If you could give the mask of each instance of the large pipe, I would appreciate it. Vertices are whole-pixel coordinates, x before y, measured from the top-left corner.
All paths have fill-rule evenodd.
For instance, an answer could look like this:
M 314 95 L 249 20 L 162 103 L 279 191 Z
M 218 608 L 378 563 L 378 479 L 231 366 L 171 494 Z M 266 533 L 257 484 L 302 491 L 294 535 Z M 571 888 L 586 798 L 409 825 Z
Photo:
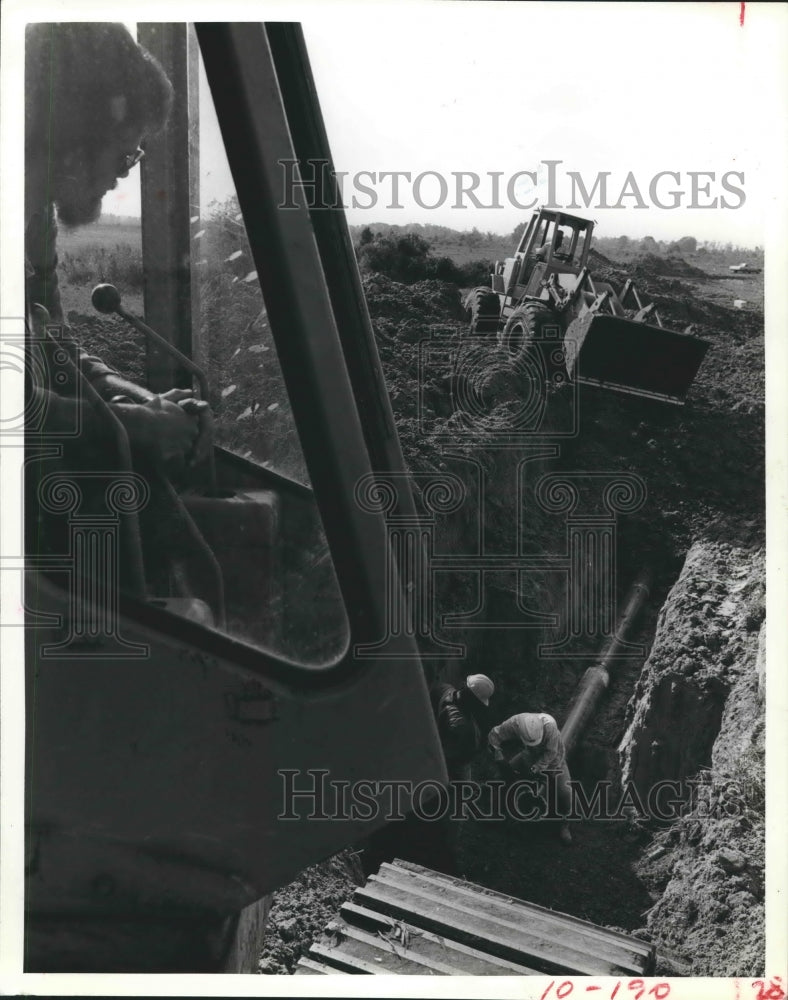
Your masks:
M 570 754 L 577 744 L 599 701 L 608 688 L 613 661 L 625 651 L 627 637 L 650 594 L 651 573 L 646 568 L 638 577 L 632 587 L 624 610 L 618 620 L 614 634 L 607 642 L 596 665 L 589 668 L 582 677 L 561 732 L 566 753 Z

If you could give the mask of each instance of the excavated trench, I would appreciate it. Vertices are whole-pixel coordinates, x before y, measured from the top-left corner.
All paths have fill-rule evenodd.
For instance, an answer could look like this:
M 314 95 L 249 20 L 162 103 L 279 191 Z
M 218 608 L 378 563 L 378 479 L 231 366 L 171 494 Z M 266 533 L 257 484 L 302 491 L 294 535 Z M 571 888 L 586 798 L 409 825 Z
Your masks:
M 548 711 L 562 725 L 583 672 L 594 663 L 632 584 L 645 567 L 650 573 L 650 595 L 628 639 L 631 654 L 615 661 L 609 686 L 569 762 L 588 801 L 604 786 L 609 808 L 573 823 L 573 845 L 563 847 L 548 823 L 470 818 L 455 824 L 452 835 L 460 872 L 472 882 L 655 941 L 663 960 L 662 973 L 754 976 L 763 972 L 763 664 L 764 576 L 762 314 L 740 314 L 705 297 L 705 285 L 653 276 L 645 290 L 657 301 L 666 324 L 682 330 L 689 321 L 712 346 L 684 409 L 592 390 L 550 392 L 534 429 L 513 438 L 501 432 L 523 417 L 521 386 L 495 362 L 478 376 L 487 416 L 471 424 L 457 412 L 456 355 L 425 367 L 424 341 L 456 343 L 464 328 L 454 289 L 433 281 L 404 287 L 376 274 L 364 284 L 406 459 L 417 476 L 452 473 L 465 485 L 465 504 L 435 522 L 436 555 L 479 553 L 522 557 L 527 568 L 489 570 L 482 581 L 468 568 L 440 574 L 435 584 L 438 610 L 455 618 L 440 636 L 467 644 L 467 657 L 430 663 L 433 675 L 459 680 L 467 672 L 487 672 L 496 682 L 490 726 L 519 711 Z M 261 971 L 287 972 L 311 939 L 297 901 L 304 892 L 304 882 L 276 895 Z M 374 870 L 387 851 L 441 868 L 441 855 L 419 853 L 418 839 L 403 829 L 380 849 L 358 844 L 366 871 Z M 581 545 L 579 563 L 570 558 L 578 538 L 605 538 L 612 551 L 606 574 L 587 570 L 601 549 Z M 562 647 L 571 617 L 572 572 L 581 608 L 597 607 Z M 479 783 L 497 776 L 483 752 L 473 765 Z M 605 578 L 610 589 L 606 599 L 591 597 Z M 612 504 L 608 486 L 618 482 L 618 502 Z M 613 264 L 605 262 L 607 279 L 620 277 Z M 319 865 L 304 877 L 320 879 Z M 554 615 L 553 625 L 535 615 Z M 347 896 L 355 886 L 347 874 Z

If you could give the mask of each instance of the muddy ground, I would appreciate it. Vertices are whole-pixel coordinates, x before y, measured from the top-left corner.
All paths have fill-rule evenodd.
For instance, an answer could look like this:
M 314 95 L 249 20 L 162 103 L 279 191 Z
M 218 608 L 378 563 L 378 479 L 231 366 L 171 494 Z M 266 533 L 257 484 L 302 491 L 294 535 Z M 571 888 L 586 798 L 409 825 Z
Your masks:
M 471 881 L 655 941 L 662 955 L 662 972 L 714 975 L 757 975 L 763 971 L 763 702 L 757 644 L 763 628 L 764 474 L 763 278 L 734 279 L 707 273 L 683 260 L 645 257 L 631 270 L 641 291 L 656 302 L 665 326 L 702 336 L 712 345 L 684 407 L 676 408 L 594 390 L 582 391 L 580 432 L 549 469 L 636 472 L 648 490 L 643 507 L 618 523 L 618 607 L 637 572 L 649 567 L 651 596 L 631 639 L 645 654 L 619 663 L 605 699 L 572 760 L 573 775 L 589 790 L 603 778 L 620 792 L 627 780 L 644 793 L 659 779 L 692 779 L 681 786 L 679 818 L 662 822 L 623 808 L 616 819 L 587 819 L 573 823 L 573 846 L 561 846 L 549 824 L 466 820 L 454 832 L 459 871 Z M 420 342 L 431 335 L 461 336 L 465 328 L 456 289 L 434 281 L 404 287 L 377 275 L 365 277 L 365 289 L 407 462 L 415 472 L 452 468 L 439 432 L 452 427 L 451 376 L 448 369 L 419 374 Z M 541 635 L 491 630 L 470 638 L 468 661 L 444 664 L 439 672 L 448 677 L 483 668 L 497 683 L 490 724 L 521 710 L 550 711 L 561 724 L 587 661 L 543 660 L 536 651 Z M 260 971 L 289 973 L 317 932 L 378 858 L 364 843 L 351 858 L 318 865 L 276 895 Z M 559 527 L 537 516 L 530 522 L 531 544 L 548 552 L 559 543 Z M 622 267 L 596 254 L 593 273 L 619 287 L 626 276 Z M 470 523 L 444 529 L 444 539 L 462 548 Z M 483 752 L 473 767 L 479 781 L 494 775 Z M 493 485 L 501 457 L 491 447 L 485 457 Z M 493 511 L 492 538 L 507 532 L 503 500 L 499 524 Z M 492 404 L 512 405 L 511 391 L 505 387 Z M 557 601 L 549 586 L 543 596 L 548 608 Z M 414 846 L 403 841 L 402 855 Z

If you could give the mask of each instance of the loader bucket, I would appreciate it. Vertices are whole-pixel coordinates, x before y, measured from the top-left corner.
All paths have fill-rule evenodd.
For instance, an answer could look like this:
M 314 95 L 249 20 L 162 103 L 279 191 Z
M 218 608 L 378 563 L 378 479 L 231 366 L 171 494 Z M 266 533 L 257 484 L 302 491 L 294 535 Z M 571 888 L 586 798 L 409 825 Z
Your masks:
M 571 323 L 565 336 L 565 349 L 567 370 L 571 378 L 582 384 L 591 384 L 630 394 L 682 404 L 709 347 L 709 343 L 696 337 L 616 316 L 596 313 L 588 313 Z

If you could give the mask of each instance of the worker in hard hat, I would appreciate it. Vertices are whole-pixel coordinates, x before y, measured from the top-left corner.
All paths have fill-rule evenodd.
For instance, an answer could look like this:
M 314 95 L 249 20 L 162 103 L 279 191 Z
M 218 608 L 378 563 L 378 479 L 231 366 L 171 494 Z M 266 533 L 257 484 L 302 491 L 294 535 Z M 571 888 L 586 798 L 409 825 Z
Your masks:
M 558 810 L 561 816 L 567 816 L 571 808 L 571 779 L 561 734 L 554 718 L 547 713 L 519 713 L 492 728 L 488 735 L 488 744 L 494 758 L 499 764 L 505 776 L 527 777 L 531 776 L 544 777 L 550 772 L 555 775 Z M 563 843 L 568 844 L 573 840 L 567 823 L 564 819 L 559 826 L 559 836 Z
M 460 688 L 444 682 L 439 682 L 432 686 L 430 693 L 431 701 L 448 770 L 450 781 L 469 780 L 471 776 L 471 761 L 482 743 L 482 734 L 489 724 L 487 709 L 495 688 L 491 679 L 483 674 L 474 674 L 466 677 L 464 684 Z

